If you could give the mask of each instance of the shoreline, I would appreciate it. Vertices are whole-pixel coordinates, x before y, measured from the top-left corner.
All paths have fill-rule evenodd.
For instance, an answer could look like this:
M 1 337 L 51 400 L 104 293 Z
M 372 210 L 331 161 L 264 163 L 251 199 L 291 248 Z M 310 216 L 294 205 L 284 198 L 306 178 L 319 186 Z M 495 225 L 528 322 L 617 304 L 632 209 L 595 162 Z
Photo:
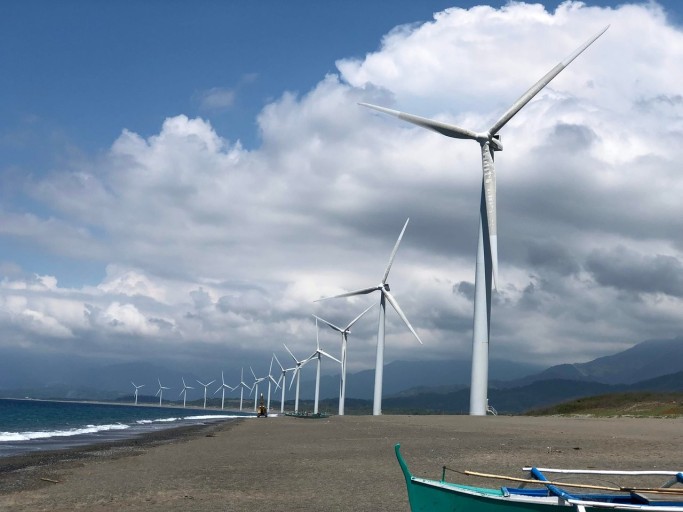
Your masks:
M 177 511 L 216 510 L 241 512 L 254 509 L 267 510 L 328 511 L 367 510 L 392 512 L 409 510 L 405 482 L 394 454 L 394 445 L 398 442 L 412 475 L 439 480 L 443 466 L 501 475 L 523 476 L 522 466 L 598 469 L 644 470 L 680 470 L 682 465 L 679 453 L 683 419 L 644 418 L 413 416 L 333 416 L 316 420 L 282 416 L 249 420 L 230 420 L 168 433 L 168 438 L 144 439 L 111 447 L 105 446 L 33 460 L 22 468 L 0 472 L 0 510 L 56 512 L 78 510 Z M 470 485 L 496 488 L 508 482 L 453 474 L 447 479 Z M 39 478 L 48 478 L 59 483 L 46 482 Z M 651 485 L 662 484 L 657 478 Z
M 20 454 L 0 457 L 0 496 L 15 492 L 20 492 L 52 485 L 58 479 L 49 477 L 70 467 L 100 458 L 114 460 L 118 458 L 138 455 L 145 450 L 165 444 L 189 441 L 203 435 L 213 435 L 214 430 L 231 428 L 235 422 L 244 421 L 241 417 L 209 421 L 202 424 L 184 425 L 139 433 L 132 436 L 103 440 L 98 442 L 52 450 L 27 452 Z

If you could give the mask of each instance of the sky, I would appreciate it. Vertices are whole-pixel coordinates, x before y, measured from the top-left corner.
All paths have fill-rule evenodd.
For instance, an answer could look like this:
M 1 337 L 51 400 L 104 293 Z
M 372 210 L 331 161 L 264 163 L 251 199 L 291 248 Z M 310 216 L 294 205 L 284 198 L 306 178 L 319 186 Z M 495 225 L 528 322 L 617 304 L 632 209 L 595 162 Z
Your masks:
M 481 172 L 479 149 L 472 141 L 450 139 L 357 106 L 367 101 L 481 131 L 488 127 L 531 85 L 606 24 L 611 28 L 501 130 L 504 151 L 497 153 L 499 284 L 492 303 L 490 358 L 548 364 L 586 361 L 625 349 L 643 340 L 678 336 L 682 332 L 683 276 L 681 137 L 683 129 L 683 39 L 681 8 L 673 2 L 494 2 L 430 1 L 232 2 L 30 0 L 2 2 L 0 18 L 0 353 L 78 355 L 99 363 L 154 361 L 199 374 L 245 365 L 266 373 L 273 352 L 286 361 L 283 341 L 300 358 L 315 350 L 314 313 L 342 327 L 379 298 L 375 296 L 314 302 L 320 298 L 379 283 L 402 225 L 411 218 L 389 276 L 390 289 L 424 342 L 421 347 L 389 308 L 385 360 L 469 359 L 471 352 L 474 271 Z M 355 325 L 349 341 L 349 371 L 374 368 L 377 307 Z M 340 336 L 325 327 L 319 334 L 322 348 L 337 355 Z

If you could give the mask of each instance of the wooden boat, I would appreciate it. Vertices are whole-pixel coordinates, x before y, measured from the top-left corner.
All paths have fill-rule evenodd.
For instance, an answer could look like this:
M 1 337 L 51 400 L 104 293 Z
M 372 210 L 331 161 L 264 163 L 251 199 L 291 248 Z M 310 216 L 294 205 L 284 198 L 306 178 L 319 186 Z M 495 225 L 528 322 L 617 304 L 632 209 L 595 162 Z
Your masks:
M 313 419 L 320 419 L 329 418 L 329 414 L 320 412 L 319 413 L 301 412 L 296 413 L 294 412 L 285 412 L 285 416 L 300 418 Z
M 683 483 L 683 473 L 674 471 L 625 471 L 569 470 L 546 468 L 523 468 L 529 471 L 532 478 L 526 479 L 483 474 L 466 471 L 464 474 L 510 480 L 524 483 L 519 487 L 486 488 L 458 484 L 445 481 L 445 473 L 448 468 L 444 467 L 441 480 L 433 480 L 412 476 L 397 444 L 394 449 L 406 481 L 411 512 L 556 512 L 563 510 L 570 512 L 604 512 L 608 509 L 619 511 L 683 512 L 683 488 L 671 486 L 677 483 Z M 660 475 L 669 478 L 661 487 L 630 488 L 553 482 L 545 474 L 622 475 L 639 477 Z M 589 489 L 600 493 L 576 493 L 573 489 Z M 525 488 L 526 483 L 540 485 L 540 488 Z

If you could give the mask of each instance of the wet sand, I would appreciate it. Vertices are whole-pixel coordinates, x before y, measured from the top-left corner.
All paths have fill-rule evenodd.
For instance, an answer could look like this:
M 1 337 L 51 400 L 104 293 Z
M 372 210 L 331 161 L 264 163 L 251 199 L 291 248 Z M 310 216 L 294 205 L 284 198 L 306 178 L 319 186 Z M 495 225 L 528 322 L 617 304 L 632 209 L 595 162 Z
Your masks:
M 325 419 L 300 419 L 287 417 L 235 420 L 114 445 L 47 455 L 32 455 L 11 461 L 0 459 L 0 510 L 64 511 L 71 510 L 102 511 L 120 509 L 130 511 L 162 511 L 212 510 L 233 511 L 264 510 L 327 511 L 344 510 L 409 511 L 404 482 L 392 448 L 399 441 L 412 474 L 439 479 L 443 464 L 453 469 L 522 476 L 521 467 L 528 465 L 552 467 L 632 469 L 680 469 L 683 419 L 486 417 L 448 416 L 348 416 Z M 450 473 L 449 480 L 495 487 L 506 483 L 498 480 L 482 480 Z

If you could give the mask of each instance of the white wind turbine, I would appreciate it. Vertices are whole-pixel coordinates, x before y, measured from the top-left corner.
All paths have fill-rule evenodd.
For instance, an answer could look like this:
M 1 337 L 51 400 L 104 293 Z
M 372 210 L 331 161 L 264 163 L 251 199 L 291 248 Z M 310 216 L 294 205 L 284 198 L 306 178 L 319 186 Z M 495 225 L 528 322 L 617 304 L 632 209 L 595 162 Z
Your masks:
M 186 405 L 186 398 L 187 390 L 190 389 L 194 389 L 193 387 L 187 386 L 185 382 L 183 377 L 181 377 L 183 383 L 183 387 L 179 395 L 179 396 L 183 395 L 183 406 L 185 409 Z
M 284 413 L 285 396 L 286 374 L 289 371 L 293 371 L 295 368 L 290 368 L 286 369 L 284 368 L 275 354 L 272 354 L 275 360 L 281 369 L 281 374 L 278 380 L 278 383 L 282 381 L 281 407 L 280 412 Z
M 201 381 L 197 380 L 197 381 L 200 385 L 204 386 L 204 399 L 203 408 L 206 409 L 207 394 L 207 390 L 208 386 L 209 386 L 215 382 L 215 380 L 213 380 L 207 383 L 202 383 Z
M 394 247 L 392 252 L 382 280 L 379 284 L 371 287 L 353 291 L 330 297 L 319 299 L 317 301 L 333 298 L 348 297 L 358 295 L 368 294 L 376 291 L 380 291 L 380 304 L 378 328 L 374 392 L 373 411 L 373 415 L 381 415 L 381 409 L 384 359 L 386 300 L 388 301 L 402 320 L 421 345 L 422 342 L 398 304 L 396 300 L 390 292 L 390 288 L 387 282 L 388 276 L 401 240 L 410 219 L 407 219 Z
M 162 403 L 163 391 L 165 389 L 172 389 L 169 387 L 165 387 L 161 385 L 160 380 L 158 378 L 159 388 L 155 396 L 159 395 L 159 404 L 161 407 Z
M 480 217 L 475 279 L 475 296 L 473 330 L 473 353 L 471 378 L 470 415 L 485 415 L 487 411 L 488 358 L 490 331 L 491 294 L 492 286 L 497 289 L 498 273 L 496 201 L 496 175 L 494 165 L 494 152 L 503 150 L 498 132 L 537 94 L 556 76 L 610 27 L 608 25 L 553 68 L 519 98 L 487 131 L 478 132 L 437 121 L 366 103 L 361 105 L 395 116 L 403 120 L 452 138 L 473 140 L 480 144 L 483 172 L 480 205 Z
M 292 378 L 290 382 L 290 389 L 296 378 L 296 382 L 295 405 L 294 412 L 298 413 L 299 400 L 300 380 L 300 371 L 303 366 L 310 360 L 308 359 L 299 361 L 288 348 L 283 342 L 283 345 L 294 361 L 295 363 L 294 372 Z
M 232 387 L 226 384 L 224 378 L 224 374 L 222 370 L 221 375 L 221 379 L 222 383 L 220 387 L 214 392 L 214 396 L 217 392 L 222 390 L 222 395 L 221 410 L 224 410 L 225 390 L 228 389 L 231 391 L 234 391 L 240 385 L 233 387 Z
M 250 365 L 250 369 L 252 374 L 254 378 L 254 384 L 252 385 L 252 389 L 255 390 L 254 407 L 254 412 L 257 412 L 258 400 L 258 387 L 259 383 L 267 379 L 267 377 L 257 378 L 253 370 Z
M 340 389 L 339 407 L 338 414 L 344 416 L 345 400 L 346 372 L 347 350 L 348 335 L 352 326 L 374 306 L 374 303 L 354 319 L 343 329 L 320 317 L 313 315 L 316 319 L 321 321 L 337 332 L 341 333 L 341 366 Z
M 314 408 L 314 414 L 318 414 L 320 378 L 321 372 L 321 362 L 322 356 L 324 356 L 335 361 L 341 365 L 341 361 L 321 349 L 319 343 L 319 337 L 317 317 L 316 318 L 316 349 L 310 357 L 306 360 L 317 360 L 316 381 L 315 391 Z
M 279 380 L 275 381 L 274 377 L 272 376 L 272 372 L 273 360 L 275 356 L 274 353 L 270 364 L 269 373 L 267 377 L 268 381 L 267 405 L 267 411 L 270 412 L 271 392 L 271 383 L 276 385 L 275 391 L 279 386 Z
M 133 382 L 131 380 L 131 384 L 134 386 L 135 390 L 134 394 L 135 398 L 135 405 L 139 404 L 138 403 L 138 390 L 143 387 L 145 386 L 143 385 L 137 385 Z
M 245 383 L 243 379 L 243 367 L 241 370 L 241 379 L 239 385 L 238 383 L 238 387 L 240 387 L 240 406 L 239 410 L 242 411 L 243 409 L 243 398 L 244 388 L 248 389 L 251 394 L 252 387 Z

